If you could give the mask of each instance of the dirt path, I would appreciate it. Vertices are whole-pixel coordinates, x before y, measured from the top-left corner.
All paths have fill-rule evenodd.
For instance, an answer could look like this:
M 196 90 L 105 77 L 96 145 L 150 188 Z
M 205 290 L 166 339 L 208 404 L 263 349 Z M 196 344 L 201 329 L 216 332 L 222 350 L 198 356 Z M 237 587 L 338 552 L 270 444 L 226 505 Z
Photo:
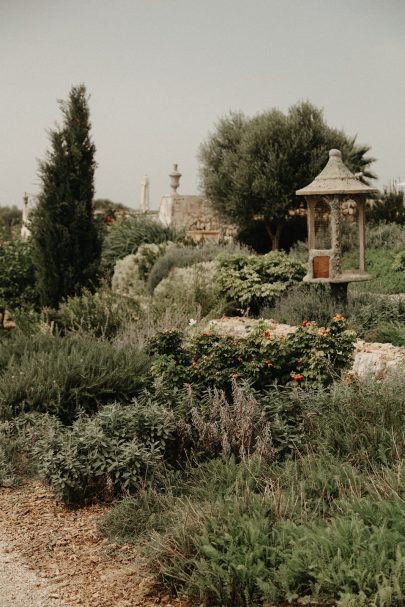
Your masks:
M 50 584 L 39 578 L 37 574 L 27 568 L 18 556 L 9 552 L 9 548 L 7 542 L 0 541 L 0 603 L 1 607 L 68 607 L 66 603 L 62 603 L 59 599 L 59 594 Z
M 171 599 L 167 596 L 152 596 L 151 582 L 132 546 L 112 547 L 97 532 L 97 522 L 105 511 L 105 507 L 95 506 L 78 510 L 69 510 L 57 503 L 50 492 L 38 482 L 33 482 L 16 489 L 0 488 L 0 607 L 151 607 L 158 604 L 162 607 L 181 607 L 180 601 Z

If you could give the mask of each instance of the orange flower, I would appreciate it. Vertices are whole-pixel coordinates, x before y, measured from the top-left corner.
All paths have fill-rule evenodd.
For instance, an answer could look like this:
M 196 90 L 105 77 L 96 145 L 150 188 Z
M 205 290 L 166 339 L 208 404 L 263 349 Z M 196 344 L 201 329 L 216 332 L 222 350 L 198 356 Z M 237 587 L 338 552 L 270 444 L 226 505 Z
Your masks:
M 339 314 L 336 314 L 333 318 L 334 321 L 341 321 L 345 320 L 345 317 L 342 315 L 338 313 Z
M 323 337 L 327 336 L 329 332 L 328 331 L 328 330 L 324 328 L 320 328 L 319 330 L 318 328 L 317 334 L 322 337 Z
M 304 376 L 302 374 L 298 373 L 291 375 L 291 379 L 294 381 L 300 381 L 302 380 Z
M 198 367 L 198 366 L 197 362 L 199 358 L 198 355 L 195 355 L 192 360 L 191 364 L 194 369 L 197 369 Z
M 262 334 L 265 339 L 270 339 L 271 335 L 271 334 L 269 329 L 265 329 L 267 330 L 264 330 Z
M 301 324 L 302 327 L 306 327 L 310 325 L 310 321 L 306 320 L 303 320 Z

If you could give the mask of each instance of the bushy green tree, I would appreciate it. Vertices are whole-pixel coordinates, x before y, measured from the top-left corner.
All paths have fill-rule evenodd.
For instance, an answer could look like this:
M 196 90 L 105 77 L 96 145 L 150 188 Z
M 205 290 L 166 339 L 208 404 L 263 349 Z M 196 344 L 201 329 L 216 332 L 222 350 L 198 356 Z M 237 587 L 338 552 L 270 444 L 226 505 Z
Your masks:
M 239 113 L 232 113 L 219 121 L 215 130 L 200 148 L 201 184 L 205 194 L 224 217 L 231 218 L 243 228 L 253 220 L 259 218 L 263 220 L 274 250 L 278 248 L 282 230 L 291 217 L 289 213 L 303 203 L 295 194 L 296 190 L 308 184 L 322 169 L 327 162 L 329 148 L 341 149 L 344 161 L 352 171 L 362 171 L 366 178 L 374 177 L 368 170 L 373 160 L 367 154 L 370 147 L 356 144 L 356 137 L 349 137 L 342 131 L 329 127 L 324 120 L 322 111 L 307 101 L 291 107 L 286 114 L 276 109 L 249 118 Z
M 54 307 L 66 297 L 77 294 L 85 287 L 91 289 L 95 286 L 97 279 L 101 247 L 100 237 L 93 217 L 92 202 L 94 193 L 95 147 L 91 139 L 88 100 L 84 84 L 72 87 L 67 101 L 61 101 L 60 105 L 63 115 L 63 125 L 50 132 L 51 149 L 47 154 L 46 160 L 41 162 L 39 173 L 42 185 L 37 208 L 33 215 L 32 228 L 33 255 L 40 296 L 42 304 Z
M 0 207 L 0 240 L 11 240 L 13 237 L 13 233 L 17 226 L 21 226 L 22 218 L 22 212 L 14 205 L 10 206 Z
M 375 223 L 383 222 L 405 224 L 405 202 L 404 193 L 398 190 L 394 186 L 392 187 L 385 188 L 380 198 L 372 202 L 374 203 L 369 208 L 367 214 L 369 220 Z

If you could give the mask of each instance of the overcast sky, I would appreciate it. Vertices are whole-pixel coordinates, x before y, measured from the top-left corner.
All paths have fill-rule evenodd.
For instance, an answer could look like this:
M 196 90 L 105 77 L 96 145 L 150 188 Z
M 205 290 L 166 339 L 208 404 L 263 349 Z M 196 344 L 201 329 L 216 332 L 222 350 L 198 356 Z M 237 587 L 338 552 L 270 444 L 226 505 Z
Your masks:
M 285 110 L 297 101 L 306 99 L 323 108 L 328 123 L 358 137 L 358 142 L 371 144 L 380 185 L 405 177 L 405 0 L 0 0 L 0 205 L 20 204 L 24 192 L 37 193 L 39 188 L 37 173 L 38 162 L 48 147 L 47 131 L 61 118 L 57 99 L 66 98 L 72 84 L 84 83 L 89 93 L 93 136 L 97 150 L 96 195 L 138 207 L 143 174 L 150 176 L 152 206 L 157 207 L 160 196 L 168 193 L 170 168 L 175 161 L 183 175 L 179 192 L 186 194 L 198 193 L 198 147 L 221 116 L 234 109 L 250 115 L 276 107 Z

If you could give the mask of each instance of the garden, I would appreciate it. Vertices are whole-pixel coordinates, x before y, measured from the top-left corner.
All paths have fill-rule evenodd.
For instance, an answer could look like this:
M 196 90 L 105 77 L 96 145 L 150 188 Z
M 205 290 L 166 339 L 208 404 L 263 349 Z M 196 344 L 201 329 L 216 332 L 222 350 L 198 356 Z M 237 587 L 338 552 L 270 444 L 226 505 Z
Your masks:
M 84 188 L 81 170 L 79 201 L 89 192 L 90 207 L 81 206 L 75 218 L 60 207 L 56 219 L 64 226 L 62 243 L 49 227 L 57 196 L 54 157 L 41 164 L 44 190 L 32 222 L 32 239 L 23 241 L 14 228 L 3 234 L 0 246 L 0 307 L 11 315 L 14 328 L 0 328 L 0 487 L 17 487 L 41 479 L 68 512 L 99 504 L 107 506 L 96 531 L 114 546 L 131 545 L 153 580 L 153 592 L 182 598 L 190 605 L 245 607 L 293 604 L 393 607 L 405 604 L 404 369 L 397 369 L 380 381 L 373 377 L 349 378 L 356 338 L 405 347 L 405 223 L 379 217 L 379 206 L 370 211 L 367 233 L 367 261 L 372 281 L 350 286 L 347 306 L 338 309 L 327 286 L 303 284 L 307 257 L 306 242 L 298 241 L 286 251 L 273 250 L 260 256 L 243 242 L 194 244 L 184 233 L 141 214 L 94 220 L 91 204 L 92 187 Z M 64 106 L 66 133 L 70 129 L 91 152 L 90 139 L 73 120 L 76 111 L 85 116 L 85 91 L 73 88 L 69 105 Z M 245 336 L 217 331 L 211 320 L 225 317 L 256 319 Z M 349 264 L 354 248 L 349 226 L 344 235 L 344 262 Z M 295 328 L 281 335 L 269 327 L 269 318 Z M 64 129 L 53 140 L 57 156 Z M 90 178 L 95 165 L 87 163 Z

